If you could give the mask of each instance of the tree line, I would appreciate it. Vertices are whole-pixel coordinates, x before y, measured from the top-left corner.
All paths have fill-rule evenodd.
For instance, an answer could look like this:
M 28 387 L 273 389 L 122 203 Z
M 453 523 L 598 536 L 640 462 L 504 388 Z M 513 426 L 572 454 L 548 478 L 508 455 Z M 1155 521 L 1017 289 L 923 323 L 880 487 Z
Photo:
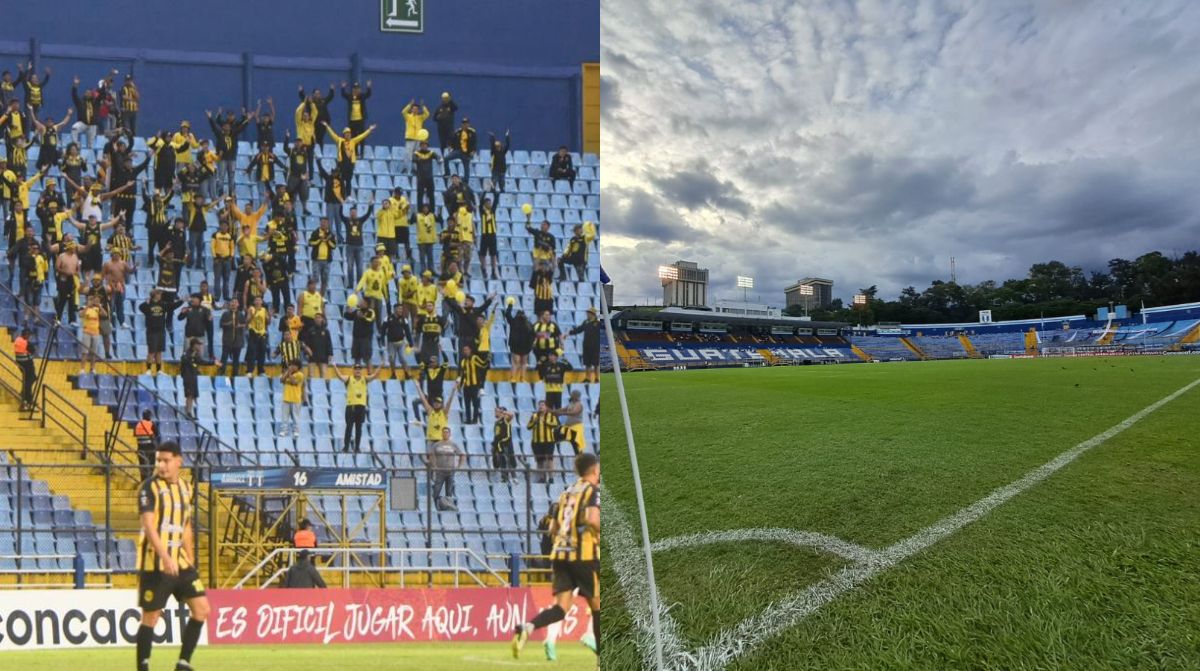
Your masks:
M 993 320 L 1027 319 L 1095 313 L 1098 308 L 1116 304 L 1128 305 L 1131 310 L 1200 300 L 1200 252 L 1191 251 L 1173 259 L 1155 250 L 1132 260 L 1118 258 L 1108 261 L 1107 270 L 1087 273 L 1079 266 L 1069 266 L 1057 260 L 1031 265 L 1027 277 L 1004 280 L 1001 284 L 991 280 L 972 285 L 935 280 L 922 292 L 911 286 L 904 288 L 895 300 L 881 299 L 875 286 L 859 289 L 867 298 L 866 305 L 846 307 L 838 298 L 826 309 L 810 310 L 809 315 L 815 320 L 839 321 L 867 325 L 880 322 L 931 323 L 976 322 L 980 310 L 993 310 Z M 786 315 L 799 316 L 804 314 L 803 305 L 792 305 L 785 310 Z

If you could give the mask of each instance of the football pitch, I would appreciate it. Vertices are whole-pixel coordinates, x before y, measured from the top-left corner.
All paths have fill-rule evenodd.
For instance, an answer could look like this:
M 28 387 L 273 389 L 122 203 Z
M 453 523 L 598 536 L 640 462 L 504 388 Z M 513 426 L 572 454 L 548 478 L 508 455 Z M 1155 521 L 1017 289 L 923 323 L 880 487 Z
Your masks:
M 558 662 L 546 661 L 540 641 L 530 641 L 519 660 L 512 659 L 508 642 L 489 643 L 399 644 L 251 646 L 201 646 L 192 659 L 196 670 L 265 671 L 329 670 L 344 671 L 380 671 L 394 669 L 419 669 L 423 671 L 460 671 L 468 669 L 544 669 L 548 671 L 592 671 L 596 664 L 595 655 L 577 642 L 563 641 L 558 644 Z M 0 652 L 0 670 L 25 671 L 60 671 L 65 668 L 93 671 L 126 671 L 134 661 L 133 648 L 112 649 Z M 179 646 L 159 646 L 152 653 L 151 670 L 169 671 L 174 668 Z
M 644 486 L 657 581 L 665 616 L 667 667 L 674 670 L 913 669 L 1200 669 L 1200 383 L 1200 357 L 1149 357 L 955 361 L 625 374 Z M 649 613 L 633 486 L 613 377 L 603 379 L 605 455 L 603 461 L 603 669 L 640 670 L 652 647 L 644 625 Z

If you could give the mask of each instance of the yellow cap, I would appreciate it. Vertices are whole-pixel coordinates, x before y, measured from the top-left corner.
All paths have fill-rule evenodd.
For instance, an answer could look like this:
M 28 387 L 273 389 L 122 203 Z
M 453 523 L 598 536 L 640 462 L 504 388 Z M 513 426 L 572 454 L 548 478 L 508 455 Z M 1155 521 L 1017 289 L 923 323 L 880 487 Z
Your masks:
M 410 265 L 406 264 L 402 266 L 401 271 L 402 272 L 411 272 L 411 268 Z
M 442 99 L 449 99 L 450 97 L 450 93 L 448 92 L 444 92 L 440 95 Z

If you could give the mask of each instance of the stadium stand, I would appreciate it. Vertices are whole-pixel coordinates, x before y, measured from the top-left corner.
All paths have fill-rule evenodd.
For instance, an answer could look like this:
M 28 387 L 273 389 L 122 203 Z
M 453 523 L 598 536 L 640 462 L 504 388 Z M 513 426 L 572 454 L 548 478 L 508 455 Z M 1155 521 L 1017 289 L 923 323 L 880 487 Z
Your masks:
M 135 269 L 126 278 L 123 302 L 108 306 L 114 321 L 95 373 L 77 373 L 88 319 L 69 320 L 69 305 L 86 299 L 86 268 L 78 291 L 64 296 L 54 280 L 53 259 L 41 270 L 33 247 L 8 239 L 9 261 L 21 270 L 0 289 L 0 323 L 13 338 L 26 325 L 35 350 L 49 359 L 40 377 L 41 388 L 62 398 L 62 409 L 92 417 L 92 427 L 109 425 L 94 412 L 107 416 L 113 437 L 102 440 L 107 454 L 91 459 L 136 469 L 131 428 L 145 410 L 152 411 L 162 439 L 178 440 L 197 466 L 285 466 L 380 469 L 417 478 L 420 501 L 428 495 L 425 430 L 417 401 L 419 334 L 406 337 L 402 364 L 372 384 L 362 453 L 343 453 L 345 385 L 333 375 L 310 377 L 294 435 L 280 435 L 284 389 L 280 379 L 281 314 L 271 314 L 267 330 L 270 366 L 259 376 L 218 374 L 213 364 L 222 354 L 220 320 L 228 306 L 220 296 L 203 299 L 212 308 L 208 347 L 202 350 L 194 418 L 185 414 L 184 351 L 189 323 L 168 308 L 163 374 L 146 374 L 151 341 L 141 309 L 162 280 L 160 259 L 149 265 L 152 162 L 135 187 L 138 194 L 126 243 L 105 232 L 100 243 L 110 250 L 131 249 Z M 577 169 L 574 179 L 550 179 L 551 151 L 512 149 L 503 184 L 492 184 L 492 150 L 480 149 L 470 162 L 469 188 L 474 194 L 494 196 L 498 277 L 489 277 L 474 258 L 470 276 L 433 266 L 438 296 L 433 316 L 445 318 L 445 329 L 432 348 L 450 367 L 449 380 L 461 378 L 458 361 L 461 344 L 478 342 L 470 333 L 461 339 L 453 308 L 470 295 L 480 303 L 491 295 L 490 360 L 482 381 L 479 424 L 465 424 L 461 406 L 449 415 L 454 438 L 469 456 L 450 510 L 389 511 L 383 527 L 363 527 L 354 540 L 386 542 L 402 547 L 468 548 L 500 569 L 509 567 L 513 554 L 539 555 L 537 523 L 570 475 L 571 444 L 561 445 L 551 480 L 535 482 L 528 475 L 504 483 L 492 463 L 492 418 L 497 406 L 515 410 L 514 435 L 521 464 L 530 458 L 528 420 L 548 391 L 535 370 L 521 380 L 511 380 L 510 328 L 505 308 L 534 315 L 535 242 L 548 241 L 547 260 L 575 253 L 549 280 L 553 320 L 564 333 L 588 321 L 598 282 L 599 166 L 596 154 L 568 153 Z M 46 569 L 46 579 L 66 581 L 76 553 L 88 568 L 111 575 L 132 571 L 136 519 L 117 516 L 99 524 L 99 512 L 120 497 L 111 492 L 97 504 L 72 507 L 68 497 L 55 493 L 88 486 L 60 473 L 49 480 L 11 476 L 20 466 L 5 466 L 0 481 L 0 532 L 0 570 Z M 406 146 L 365 144 L 342 208 L 325 203 L 322 179 L 314 179 L 307 196 L 272 197 L 259 232 L 294 226 L 295 236 L 280 255 L 295 267 L 286 273 L 285 296 L 297 299 L 320 269 L 306 245 L 323 217 L 348 216 L 354 206 L 362 217 L 366 261 L 375 249 L 381 204 L 390 198 L 395 208 L 416 202 L 417 183 L 407 167 Z M 355 325 L 353 303 L 367 298 L 353 282 L 364 271 L 345 257 L 343 245 L 333 251 L 324 300 L 334 363 L 349 370 Z M 178 294 L 183 299 L 214 278 L 211 239 L 219 221 L 235 221 L 231 208 L 220 205 L 196 215 L 205 223 L 200 258 L 179 269 Z M 317 497 L 315 510 L 328 523 L 315 526 L 319 536 L 336 537 L 363 520 L 366 500 Z M 249 213 L 258 203 L 250 168 L 256 149 L 249 141 L 237 142 L 233 194 L 239 207 Z M 583 383 L 580 373 L 567 371 L 563 395 L 581 391 L 586 445 L 598 450 L 597 385 Z M 80 151 L 84 179 L 114 178 L 110 154 L 119 135 L 101 136 Z M 186 175 L 167 201 L 168 220 L 194 216 L 213 176 L 189 184 Z M 39 204 L 55 198 L 43 179 L 28 185 L 29 223 L 44 234 L 54 228 Z M 443 196 L 451 185 L 437 164 L 434 185 L 439 233 L 461 227 Z M 558 337 L 556 346 L 571 371 L 584 369 L 582 337 Z M 338 147 L 327 142 L 314 150 L 323 174 L 339 171 Z M 35 305 L 26 305 L 10 289 L 13 278 L 28 298 L 26 279 L 40 276 L 46 280 Z M 406 217 L 412 233 L 412 258 L 388 258 L 397 273 L 406 262 L 419 272 L 415 211 Z M 136 164 L 154 152 L 152 138 L 134 135 L 130 143 Z M 434 262 L 462 244 L 450 234 L 431 245 Z M 431 554 L 407 558 L 410 569 L 443 565 Z M 28 175 L 33 175 L 44 148 L 36 145 L 27 150 Z M 476 200 L 470 200 L 477 243 L 482 227 Z M 386 349 L 374 341 L 372 363 L 382 367 Z M 47 172 L 61 186 L 68 175 L 65 164 Z M 282 142 L 269 146 L 283 166 L 289 161 Z M 114 201 L 102 204 L 104 221 L 123 205 Z M 17 396 L 20 384 L 14 367 L 8 389 Z M 21 180 L 13 176 L 5 194 L 15 194 Z M 545 222 L 539 238 L 525 226 Z M 282 507 L 259 511 L 268 516 L 285 514 Z M 281 186 L 287 181 L 282 168 L 272 182 Z M 73 141 L 65 131 L 57 139 L 62 147 Z M 129 482 L 117 488 L 132 502 Z M 7 214 L 21 211 L 4 200 Z M 398 288 L 385 301 L 398 302 Z M 278 125 L 291 127 L 290 113 Z M 64 531 L 68 516 L 76 529 Z M 111 181 L 100 190 L 121 188 Z M 27 426 L 28 415 L 13 422 Z

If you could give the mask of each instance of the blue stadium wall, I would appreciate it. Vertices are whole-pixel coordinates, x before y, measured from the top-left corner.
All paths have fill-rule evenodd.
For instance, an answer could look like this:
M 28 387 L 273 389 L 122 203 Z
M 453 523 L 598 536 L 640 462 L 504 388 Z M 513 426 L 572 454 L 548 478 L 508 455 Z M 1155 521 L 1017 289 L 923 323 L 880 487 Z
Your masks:
M 550 150 L 562 144 L 581 151 L 581 63 L 599 61 L 599 0 L 513 0 L 505 1 L 425 0 L 423 34 L 383 33 L 380 24 L 382 0 L 302 0 L 259 2 L 212 0 L 193 4 L 140 0 L 62 0 L 53 4 L 6 2 L 0 27 L 0 69 L 14 70 L 16 61 L 33 59 L 40 73 L 47 65 L 53 69 L 45 110 L 59 117 L 70 105 L 70 78 L 77 72 L 83 90 L 112 68 L 134 72 L 145 103 L 139 119 L 139 134 L 175 127 L 185 117 L 206 130 L 204 109 L 252 107 L 257 99 L 273 95 L 280 118 L 277 133 L 293 127 L 291 115 L 297 103 L 296 85 L 326 87 L 335 82 L 373 79 L 375 91 L 368 105 L 371 120 L 379 125 L 374 143 L 398 144 L 404 140 L 400 109 L 413 97 L 436 107 L 441 91 L 450 91 L 485 143 L 487 131 L 513 130 L 513 147 Z M 346 121 L 346 103 L 339 97 L 330 110 L 339 129 Z

